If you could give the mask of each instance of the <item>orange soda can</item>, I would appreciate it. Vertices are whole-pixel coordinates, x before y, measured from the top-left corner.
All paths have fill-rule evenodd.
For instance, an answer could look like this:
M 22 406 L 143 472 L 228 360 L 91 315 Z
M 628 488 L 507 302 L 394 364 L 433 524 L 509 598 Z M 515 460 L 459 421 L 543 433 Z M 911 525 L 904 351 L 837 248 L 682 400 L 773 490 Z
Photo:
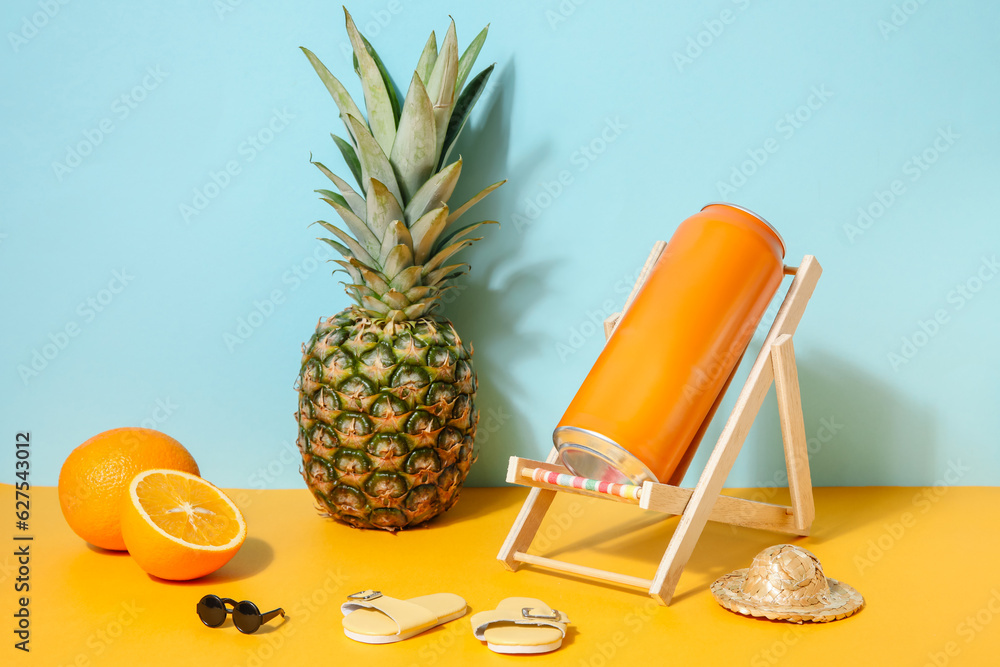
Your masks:
M 732 204 L 712 203 L 680 224 L 556 427 L 552 437 L 563 464 L 575 475 L 608 482 L 640 484 L 647 480 L 678 484 L 691 460 L 701 428 L 730 377 L 783 278 L 784 241 L 768 222 L 751 212 Z

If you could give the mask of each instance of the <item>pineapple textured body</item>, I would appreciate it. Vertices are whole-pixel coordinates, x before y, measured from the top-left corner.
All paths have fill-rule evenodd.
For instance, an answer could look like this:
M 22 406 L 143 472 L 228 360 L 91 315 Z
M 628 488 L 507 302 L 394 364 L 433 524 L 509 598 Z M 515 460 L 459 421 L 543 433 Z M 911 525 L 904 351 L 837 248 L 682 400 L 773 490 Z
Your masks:
M 474 405 L 476 382 L 470 354 L 448 320 L 425 319 L 402 323 L 371 321 L 349 309 L 320 322 L 314 335 L 305 346 L 299 379 L 298 444 L 303 457 L 304 476 L 319 505 L 331 516 L 358 527 L 394 530 L 422 523 L 456 503 L 474 457 L 473 446 L 478 416 Z

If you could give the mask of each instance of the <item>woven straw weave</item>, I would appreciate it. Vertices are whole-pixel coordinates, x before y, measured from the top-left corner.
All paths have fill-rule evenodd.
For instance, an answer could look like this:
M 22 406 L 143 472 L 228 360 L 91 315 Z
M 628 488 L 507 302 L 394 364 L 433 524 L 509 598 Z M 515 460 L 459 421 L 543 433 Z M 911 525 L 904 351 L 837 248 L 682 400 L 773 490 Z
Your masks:
M 809 622 L 828 622 L 844 618 L 860 611 L 866 605 L 863 596 L 851 586 L 825 576 L 821 564 L 814 554 L 795 545 L 782 544 L 766 548 L 756 556 L 750 568 L 737 570 L 716 580 L 711 587 L 713 595 L 722 606 L 734 612 L 751 616 L 798 623 Z

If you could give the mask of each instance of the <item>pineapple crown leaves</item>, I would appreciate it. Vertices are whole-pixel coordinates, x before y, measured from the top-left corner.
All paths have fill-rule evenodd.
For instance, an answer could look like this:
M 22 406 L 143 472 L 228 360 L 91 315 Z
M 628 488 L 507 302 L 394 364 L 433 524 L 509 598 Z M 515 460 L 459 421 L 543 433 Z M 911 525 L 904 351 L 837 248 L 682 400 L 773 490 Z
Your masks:
M 354 51 L 354 69 L 361 81 L 367 115 L 363 113 L 342 84 L 309 49 L 301 48 L 335 102 L 346 130 L 346 138 L 331 134 L 359 190 L 310 156 L 310 160 L 336 187 L 315 190 L 337 213 L 344 226 L 317 221 L 334 238 L 321 238 L 344 257 L 335 261 L 353 280 L 344 287 L 368 318 L 402 322 L 427 316 L 436 308 L 447 283 L 468 270 L 468 264 L 446 264 L 456 253 L 482 238 L 469 235 L 490 220 L 459 227 L 458 218 L 506 181 L 493 183 L 453 210 L 448 203 L 461 176 L 462 158 L 449 161 L 457 140 L 492 73 L 494 64 L 468 79 L 489 30 L 484 28 L 459 57 L 456 28 L 453 19 L 439 48 L 433 31 L 421 52 L 402 105 L 393 81 L 371 43 L 359 32 L 349 12 L 344 7 L 347 32 Z

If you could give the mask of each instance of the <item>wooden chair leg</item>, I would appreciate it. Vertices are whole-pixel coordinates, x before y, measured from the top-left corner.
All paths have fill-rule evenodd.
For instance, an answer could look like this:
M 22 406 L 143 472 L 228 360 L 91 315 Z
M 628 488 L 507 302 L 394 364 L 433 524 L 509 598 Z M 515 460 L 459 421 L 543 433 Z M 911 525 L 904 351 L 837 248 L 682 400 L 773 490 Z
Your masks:
M 519 567 L 519 563 L 513 556 L 518 552 L 527 552 L 547 512 L 556 496 L 556 491 L 536 488 L 532 488 L 522 506 L 503 544 L 497 557 L 504 565 L 507 570 L 514 571 Z M 558 459 L 558 452 L 553 448 L 547 458 L 546 462 L 553 463 Z
M 792 337 L 785 334 L 778 337 L 772 347 L 772 363 L 775 380 L 775 387 L 787 468 L 788 482 L 795 523 L 800 535 L 808 535 L 815 513 L 807 445 Z
M 757 414 L 773 379 L 773 374 L 770 363 L 756 364 L 745 386 L 694 490 L 654 577 L 650 593 L 660 604 L 669 605 L 682 572 L 694 549 Z

